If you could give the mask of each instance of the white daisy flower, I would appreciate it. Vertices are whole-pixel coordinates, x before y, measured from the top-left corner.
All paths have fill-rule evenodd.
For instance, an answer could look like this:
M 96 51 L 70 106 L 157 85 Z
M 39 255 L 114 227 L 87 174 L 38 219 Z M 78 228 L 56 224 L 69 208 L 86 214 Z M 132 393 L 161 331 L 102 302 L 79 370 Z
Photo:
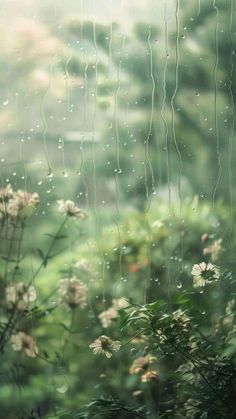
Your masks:
M 89 345 L 90 349 L 92 349 L 94 354 L 104 354 L 107 358 L 111 358 L 113 352 L 117 352 L 120 348 L 121 346 L 121 342 L 119 341 L 113 341 L 111 338 L 104 335 L 103 335 L 98 338 L 91 344 Z
M 84 308 L 87 304 L 87 290 L 88 290 L 87 286 L 75 277 L 70 277 L 72 278 L 67 278 L 63 279 L 60 281 L 59 292 L 61 295 L 61 300 L 72 308 L 74 308 L 78 305 L 82 308 Z
M 194 287 L 200 287 L 205 286 L 207 283 L 211 283 L 212 281 L 216 281 L 218 280 L 220 275 L 219 272 L 219 268 L 213 264 L 209 263 L 202 262 L 202 263 L 194 265 L 191 272 L 193 276 L 193 283 Z
M 59 206 L 59 212 L 60 212 L 68 216 L 78 218 L 85 218 L 85 213 L 78 207 L 76 205 L 73 201 L 69 200 L 58 200 L 57 202 Z

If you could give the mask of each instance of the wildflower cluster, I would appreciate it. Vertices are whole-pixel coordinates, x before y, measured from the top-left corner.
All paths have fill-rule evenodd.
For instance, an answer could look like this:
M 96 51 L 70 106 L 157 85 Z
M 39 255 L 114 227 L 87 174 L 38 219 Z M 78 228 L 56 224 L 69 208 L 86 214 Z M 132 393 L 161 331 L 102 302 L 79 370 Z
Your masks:
M 14 191 L 9 183 L 5 188 L 0 189 L 0 220 L 3 225 L 8 221 L 13 224 L 15 224 L 20 221 L 24 220 L 32 215 L 33 211 L 39 203 L 39 197 L 38 193 L 31 193 L 24 190 L 20 190 Z
M 13 191 L 11 185 L 8 185 L 0 190 L 0 220 L 4 226 L 5 222 L 12 224 L 14 227 L 19 222 L 19 235 L 12 234 L 9 238 L 10 242 L 7 251 L 5 273 L 4 301 L 5 312 L 8 318 L 1 330 L 0 336 L 1 350 L 3 351 L 4 344 L 9 340 L 14 351 L 20 351 L 29 357 L 34 358 L 39 355 L 39 350 L 35 340 L 29 333 L 29 325 L 27 322 L 27 317 L 28 313 L 32 313 L 32 325 L 34 317 L 34 310 L 37 312 L 36 302 L 37 298 L 37 292 L 34 283 L 37 274 L 40 272 L 41 268 L 46 266 L 46 261 L 50 258 L 53 247 L 61 231 L 65 224 L 66 218 L 63 222 L 56 236 L 52 236 L 52 241 L 47 252 L 41 251 L 39 248 L 39 253 L 43 260 L 39 267 L 33 275 L 33 279 L 28 281 L 18 280 L 18 276 L 22 276 L 20 265 L 21 259 L 21 250 L 23 234 L 25 227 L 24 220 L 30 217 L 39 202 L 39 197 L 37 193 L 32 193 L 21 190 Z M 87 304 L 87 286 L 78 279 L 76 275 L 72 275 L 60 280 L 58 289 L 60 296 L 60 302 L 64 303 L 72 309 L 78 306 L 84 308 Z M 67 217 L 84 218 L 85 214 L 81 209 L 77 207 L 73 201 L 67 201 L 59 200 L 59 212 L 63 212 Z M 85 261 L 75 264 L 74 270 L 79 271 L 82 267 L 89 272 L 89 268 Z M 16 267 L 12 270 L 8 268 L 9 264 L 14 262 Z M 13 234 L 15 230 L 13 227 Z
M 11 307 L 15 308 L 20 311 L 24 311 L 28 309 L 30 303 L 35 301 L 37 297 L 36 288 L 32 285 L 28 285 L 22 282 L 20 282 L 15 285 L 12 285 L 8 287 L 7 286 L 5 291 L 6 295 L 6 302 L 9 307 Z
M 69 217 L 78 218 L 84 219 L 86 216 L 85 212 L 74 203 L 73 201 L 69 200 L 58 200 L 59 209 L 59 213 L 60 212 Z
M 82 308 L 86 307 L 87 303 L 87 290 L 88 290 L 87 286 L 80 281 L 80 280 L 75 277 L 70 277 L 72 278 L 65 278 L 60 281 L 59 288 L 59 292 L 61 296 L 61 301 L 66 304 L 72 309 L 78 306 Z

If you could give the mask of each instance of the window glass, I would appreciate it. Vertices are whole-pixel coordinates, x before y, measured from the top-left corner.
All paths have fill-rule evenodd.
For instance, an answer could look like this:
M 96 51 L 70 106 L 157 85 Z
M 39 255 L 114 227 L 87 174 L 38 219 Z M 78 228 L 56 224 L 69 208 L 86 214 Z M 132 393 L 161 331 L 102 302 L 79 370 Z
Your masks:
M 179 419 L 236 418 L 235 386 L 236 382 L 235 253 L 235 85 L 235 5 L 233 0 L 66 0 L 0 0 L 1 73 L 0 90 L 0 343 L 1 417 L 6 419 L 73 418 L 117 419 L 142 418 Z

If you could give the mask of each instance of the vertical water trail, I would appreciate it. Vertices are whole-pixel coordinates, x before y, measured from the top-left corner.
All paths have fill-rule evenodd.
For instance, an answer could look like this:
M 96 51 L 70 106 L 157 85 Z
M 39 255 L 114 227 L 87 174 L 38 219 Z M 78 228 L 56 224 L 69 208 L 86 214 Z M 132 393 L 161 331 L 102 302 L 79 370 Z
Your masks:
M 167 178 L 168 186 L 168 200 L 169 218 L 171 213 L 171 199 L 170 176 L 169 153 L 168 130 L 168 124 L 165 118 L 164 113 L 166 101 L 166 75 L 168 64 L 169 51 L 168 40 L 168 31 L 167 16 L 167 12 L 166 1 L 164 7 L 164 15 L 165 37 L 165 59 L 163 75 L 163 97 L 161 109 L 161 116 L 164 126 L 165 143 L 166 159 Z M 167 261 L 168 259 L 167 268 L 168 293 L 169 299 L 171 303 L 171 268 L 170 257 L 169 253 L 166 257 Z
M 145 211 L 144 215 L 146 232 L 147 232 L 147 273 L 146 277 L 144 281 L 144 304 L 148 303 L 147 298 L 147 294 L 148 284 L 151 279 L 151 229 L 148 217 L 149 207 Z M 146 185 L 148 181 L 147 176 L 147 168 L 145 162 L 144 163 L 144 177 Z M 146 197 L 148 203 L 149 198 L 148 194 Z
M 83 0 L 81 0 L 81 8 L 80 31 L 80 43 L 81 47 L 80 48 L 83 52 L 84 74 L 84 98 L 83 96 L 84 104 L 84 116 L 85 118 L 84 123 L 84 127 L 85 131 L 88 130 L 88 108 L 87 104 L 88 96 L 88 76 L 87 72 L 89 66 L 87 58 L 87 54 L 85 53 L 85 49 L 82 45 L 83 35 Z M 89 208 L 89 190 L 88 185 L 86 181 L 86 177 L 84 174 L 84 164 L 85 164 L 83 148 L 84 137 L 83 133 L 81 137 L 80 148 L 81 162 L 79 170 L 77 170 L 77 175 L 78 173 L 81 177 L 84 187 L 86 202 L 87 211 Z
M 197 18 L 200 14 L 201 12 L 201 0 L 198 0 L 198 7 Z
M 217 159 L 218 171 L 215 183 L 213 190 L 212 199 L 212 205 L 214 210 L 215 201 L 215 197 L 217 189 L 221 176 L 222 171 L 221 158 L 220 145 L 219 138 L 218 117 L 217 119 L 218 103 L 218 98 L 217 93 L 218 95 L 217 80 L 217 76 L 218 62 L 219 58 L 218 57 L 219 53 L 218 48 L 218 32 L 219 26 L 218 17 L 219 13 L 218 8 L 216 5 L 216 0 L 213 0 L 213 7 L 216 13 L 215 35 L 215 47 L 216 55 L 214 69 L 214 126 L 216 138 L 216 153 Z
M 150 76 L 152 84 L 151 101 L 151 112 L 149 124 L 149 129 L 146 141 L 146 157 L 148 165 L 150 169 L 151 176 L 152 192 L 153 194 L 155 191 L 155 184 L 153 168 L 150 160 L 149 151 L 149 143 L 150 139 L 153 134 L 153 123 L 154 107 L 154 103 L 156 86 L 154 77 L 153 72 L 153 53 L 151 43 L 150 41 L 151 37 L 151 32 L 150 27 L 149 25 L 148 41 L 147 39 L 150 57 Z
M 68 116 L 71 110 L 70 101 L 69 80 L 69 76 L 68 67 L 70 62 L 72 58 L 72 54 L 71 52 L 66 60 L 65 67 L 65 87 L 66 91 L 67 109 Z M 67 171 L 65 165 L 64 143 L 64 134 L 63 123 L 62 126 L 61 145 L 62 163 L 63 169 L 62 173 L 64 177 L 67 177 L 68 176 Z
M 77 175 L 78 173 L 81 177 L 85 192 L 87 210 L 89 207 L 89 190 L 84 173 L 84 167 L 85 161 L 84 157 L 83 146 L 85 137 L 85 133 L 84 131 L 81 135 L 80 148 L 79 146 L 81 158 L 81 162 L 79 170 L 77 170 Z M 84 53 L 83 58 L 85 62 L 84 75 L 84 81 L 85 79 L 84 86 L 84 99 L 85 119 L 85 132 L 88 127 L 88 108 L 87 104 L 88 92 L 88 83 L 87 74 L 88 66 L 88 62 L 85 61 L 85 55 Z
M 81 138 L 79 150 L 80 150 L 81 161 L 79 169 L 77 170 L 77 174 L 81 177 L 82 183 L 84 187 L 85 194 L 86 208 L 89 213 L 90 203 L 89 189 L 88 184 L 86 180 L 86 175 L 84 171 L 85 159 L 83 148 L 84 141 L 85 137 L 85 132 L 88 131 L 89 126 L 88 125 L 88 103 L 87 105 L 88 97 L 88 70 L 89 66 L 87 54 L 87 50 L 83 45 L 83 0 L 80 0 L 80 38 L 77 42 L 77 44 L 80 44 L 80 49 L 83 53 L 84 75 L 83 104 L 84 102 L 84 132 L 81 133 Z M 91 238 L 89 238 L 86 243 L 87 245 L 89 257 L 89 262 L 90 266 L 92 265 L 93 257 Z M 94 314 L 94 319 L 96 322 L 97 318 L 94 312 L 94 308 L 90 296 L 88 296 L 88 301 L 91 312 Z M 88 217 L 89 229 L 90 234 L 93 233 L 93 229 L 91 217 Z M 91 278 L 91 282 L 93 281 Z
M 166 74 L 167 70 L 169 53 L 168 40 L 168 31 L 167 16 L 166 14 L 167 10 L 166 6 L 166 2 L 165 1 L 164 8 L 164 14 L 165 36 L 165 59 L 163 75 L 163 97 L 161 109 L 161 116 L 164 126 L 165 143 L 166 159 L 167 178 L 168 186 L 168 200 L 169 216 L 170 214 L 171 198 L 170 177 L 169 153 L 168 131 L 168 125 L 166 120 L 164 116 L 164 112 L 166 101 Z
M 70 112 L 70 100 L 69 83 L 69 76 L 68 67 L 70 62 L 72 58 L 72 53 L 70 53 L 66 61 L 65 66 L 65 79 L 66 89 L 67 105 L 67 111 Z
M 116 157 L 117 163 L 116 174 L 120 174 L 123 172 L 122 171 L 120 167 L 120 138 L 119 134 L 117 117 L 118 107 L 118 97 L 120 89 L 120 74 L 121 62 L 119 59 L 117 74 L 117 88 L 115 92 L 114 101 L 114 112 L 113 116 L 115 129 L 116 139 Z
M 182 159 L 178 143 L 176 138 L 175 125 L 175 116 L 174 103 L 176 95 L 178 90 L 179 74 L 179 39 L 180 35 L 179 22 L 179 0 L 176 0 L 175 18 L 176 26 L 176 56 L 175 77 L 175 88 L 173 94 L 171 98 L 172 122 L 172 132 L 174 143 L 178 158 L 179 162 L 178 188 L 180 212 L 180 220 L 182 217 L 182 199 L 181 186 L 182 164 Z
M 55 58 L 57 54 L 55 54 L 52 58 L 49 70 L 49 80 L 48 85 L 41 103 L 41 117 L 43 125 L 43 144 L 44 152 L 48 168 L 48 177 L 52 177 L 53 173 L 47 146 L 47 137 L 48 127 L 46 118 L 45 113 L 45 108 L 44 110 L 46 100 L 49 92 L 50 91 L 52 76 L 53 64 L 54 58 Z
M 87 104 L 88 92 L 88 73 L 87 75 L 89 64 L 88 66 L 88 62 L 89 61 L 85 62 L 84 75 L 85 84 L 84 87 L 84 97 L 85 113 L 85 123 L 87 126 L 88 118 L 88 108 Z
M 120 165 L 120 139 L 118 127 L 117 113 L 118 111 L 118 97 L 120 89 L 120 76 L 121 62 L 119 59 L 117 74 L 117 88 L 115 92 L 114 103 L 114 114 L 113 116 L 115 129 L 116 141 L 116 155 L 117 167 L 115 172 L 115 176 L 116 198 L 116 223 L 119 242 L 119 266 L 120 280 L 122 277 L 122 242 L 120 228 L 119 224 L 120 214 L 119 203 L 120 199 L 119 188 L 119 176 L 122 172 Z
M 111 70 L 112 54 L 112 50 L 113 34 L 113 25 L 112 16 L 113 4 L 112 6 L 113 0 L 110 0 L 110 13 L 111 17 L 110 26 L 110 31 L 109 48 L 109 55 L 108 70 L 109 78 L 111 74 Z
M 119 279 L 122 280 L 123 278 L 122 265 L 123 249 L 121 233 L 120 226 L 120 203 L 119 180 L 119 176 L 122 172 L 120 165 L 120 138 L 118 126 L 118 120 L 117 116 L 118 112 L 118 99 L 121 86 L 120 78 L 121 68 L 122 61 L 119 58 L 117 73 L 117 77 L 116 81 L 117 85 L 117 88 L 114 95 L 114 109 L 113 118 L 115 130 L 116 146 L 116 161 L 117 165 L 115 173 L 116 202 L 116 220 L 115 222 L 117 230 L 119 245 L 119 262 L 118 260 L 119 268 Z M 123 29 L 122 38 L 122 44 L 120 52 L 120 56 L 124 52 L 125 44 L 125 33 Z M 119 288 L 120 283 L 119 281 L 115 284 L 113 292 L 114 296 L 118 298 L 117 291 Z M 124 5 L 122 0 L 121 2 L 121 14 L 124 19 Z M 111 58 L 112 56 L 112 47 L 110 50 Z M 126 281 L 125 277 L 123 281 Z M 112 43 L 109 44 L 112 46 Z
M 97 111 L 97 97 L 98 75 L 98 50 L 96 36 L 96 23 L 94 17 L 93 24 L 93 40 L 95 52 L 95 75 L 94 98 L 94 103 L 93 126 L 93 132 L 92 151 L 93 173 L 93 183 L 94 197 L 93 195 L 94 203 L 94 209 L 96 228 L 96 237 L 97 245 L 100 255 L 102 262 L 102 274 L 103 294 L 104 310 L 106 309 L 105 304 L 106 301 L 105 296 L 105 286 L 104 282 L 105 276 L 105 258 L 101 248 L 100 241 L 99 223 L 99 219 L 97 209 L 97 200 L 96 177 L 96 171 L 95 148 L 95 131 Z
M 63 122 L 61 124 L 61 130 L 60 143 L 59 147 L 61 151 L 61 155 L 62 169 L 62 173 L 65 177 L 67 174 L 67 172 L 65 164 L 65 157 L 64 148 L 65 144 L 64 140 L 65 136 Z
M 23 174 L 25 186 L 26 189 L 27 176 L 26 165 L 24 159 L 22 158 L 25 141 L 23 133 L 24 132 L 23 129 L 21 133 L 20 131 L 20 135 L 18 149 L 18 161 L 19 165 L 22 161 L 23 170 Z M 18 94 L 15 95 L 16 99 L 15 106 L 16 104 L 16 117 L 19 123 L 20 119 L 18 116 L 20 114 L 20 110 L 18 102 L 19 96 Z
M 152 194 L 155 194 L 155 184 L 154 173 L 149 154 L 149 143 L 151 138 L 153 134 L 153 126 L 154 106 L 156 85 L 154 77 L 153 66 L 153 54 L 151 42 L 151 29 L 149 25 L 148 37 L 147 40 L 148 48 L 150 59 L 149 65 L 150 71 L 150 78 L 152 86 L 151 91 L 151 111 L 149 123 L 149 128 L 147 136 L 144 143 L 145 145 L 145 150 L 147 166 L 144 162 L 144 175 L 146 190 L 146 194 L 147 206 L 144 213 L 145 221 L 145 226 L 147 234 L 147 276 L 145 280 L 144 293 L 144 303 L 148 302 L 147 301 L 147 294 L 148 282 L 150 281 L 151 269 L 151 230 L 149 221 L 148 216 L 150 209 L 151 203 L 151 199 L 149 195 L 148 180 L 147 167 L 148 166 L 150 171 L 151 177 L 151 184 Z
M 233 187 L 232 168 L 232 164 L 233 142 L 235 126 L 235 105 L 233 91 L 232 87 L 232 83 L 234 71 L 234 53 L 233 48 L 232 29 L 234 9 L 233 2 L 235 0 L 230 0 L 230 16 L 229 23 L 230 45 L 230 49 L 231 53 L 230 57 L 229 92 L 231 102 L 232 116 L 232 124 L 229 136 L 228 154 L 227 159 L 228 174 L 229 192 L 230 211 L 229 230 L 229 251 L 231 251 L 231 238 L 233 230 Z
M 117 116 L 118 112 L 118 99 L 121 86 L 120 78 L 121 68 L 121 62 L 122 64 L 121 57 L 118 62 L 117 77 L 117 81 L 116 79 L 117 87 L 114 97 L 114 112 L 113 117 L 115 129 L 116 143 L 116 161 L 117 165 L 115 175 L 116 199 L 116 224 L 119 243 L 119 279 L 121 280 L 123 279 L 122 266 L 122 262 L 123 250 L 121 234 L 120 226 L 119 221 L 120 223 L 120 203 L 119 180 L 119 175 L 122 174 L 122 170 L 120 166 L 120 138 L 118 126 L 118 120 Z M 120 52 L 120 57 L 122 56 L 124 50 L 125 44 L 125 35 L 123 30 L 122 39 L 122 44 Z M 122 9 L 123 4 L 121 2 L 121 10 L 123 14 L 123 7 Z M 116 288 L 119 288 L 119 281 Z M 112 55 L 112 48 L 110 52 Z M 112 18 L 112 12 L 111 15 Z
M 178 91 L 179 83 L 179 60 L 180 62 L 179 49 L 180 28 L 179 21 L 179 13 L 180 5 L 179 0 L 176 0 L 175 18 L 176 26 L 176 46 L 175 50 L 176 54 L 175 79 L 175 88 L 173 94 L 171 98 L 172 122 L 172 133 L 179 164 L 178 186 L 179 204 L 179 217 L 181 225 L 180 230 L 180 252 L 181 256 L 180 257 L 182 261 L 181 269 L 178 276 L 180 276 L 183 269 L 183 250 L 184 244 L 182 232 L 182 222 L 184 221 L 182 218 L 182 192 L 181 188 L 182 166 L 183 168 L 182 162 L 182 158 L 176 136 L 175 127 L 175 113 L 174 104 L 176 96 Z
M 93 186 L 94 198 L 93 196 L 94 202 L 94 211 L 96 219 L 96 224 L 98 228 L 98 224 L 97 203 L 97 199 L 96 178 L 96 172 L 95 151 L 95 128 L 97 112 L 97 92 L 98 72 L 97 68 L 98 64 L 98 51 L 96 39 L 96 24 L 94 19 L 93 24 L 93 39 L 95 51 L 95 76 L 94 97 L 94 109 L 92 126 L 93 128 L 92 149 L 93 174 Z

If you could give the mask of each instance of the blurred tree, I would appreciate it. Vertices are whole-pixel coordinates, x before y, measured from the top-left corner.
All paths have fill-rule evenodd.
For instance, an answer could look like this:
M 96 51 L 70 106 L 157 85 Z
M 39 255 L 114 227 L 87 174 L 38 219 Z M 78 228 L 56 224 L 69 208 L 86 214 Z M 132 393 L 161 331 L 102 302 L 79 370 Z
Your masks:
M 73 19 L 67 22 L 68 32 L 78 39 L 83 50 L 86 47 L 87 55 L 84 66 L 87 70 L 92 67 L 93 89 L 96 94 L 95 102 L 103 112 L 104 126 L 99 125 L 103 133 L 104 145 L 97 160 L 97 169 L 102 178 L 116 178 L 126 199 L 137 196 L 166 185 L 167 180 L 176 185 L 176 173 L 181 172 L 183 193 L 188 193 L 190 189 L 184 190 L 188 182 L 199 195 L 211 199 L 214 191 L 228 199 L 228 192 L 224 189 L 229 180 L 233 146 L 234 102 L 233 88 L 235 84 L 234 57 L 234 30 L 233 5 L 220 1 L 213 3 L 209 0 L 195 10 L 189 1 L 176 6 L 176 29 L 168 28 L 165 15 L 164 31 L 153 25 L 138 22 L 134 26 L 132 32 L 126 33 L 116 24 L 105 25 Z M 87 59 L 93 57 L 93 65 Z M 206 186 L 206 176 L 209 181 Z

